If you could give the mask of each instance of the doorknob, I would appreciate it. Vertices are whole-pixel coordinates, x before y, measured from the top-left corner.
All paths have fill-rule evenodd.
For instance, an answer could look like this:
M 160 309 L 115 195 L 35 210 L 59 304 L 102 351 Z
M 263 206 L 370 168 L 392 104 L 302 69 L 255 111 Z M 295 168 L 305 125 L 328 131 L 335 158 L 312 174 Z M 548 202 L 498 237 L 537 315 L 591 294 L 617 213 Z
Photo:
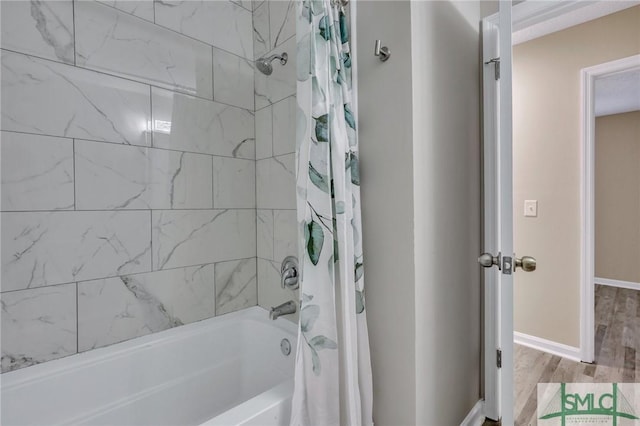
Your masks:
M 536 259 L 530 256 L 524 256 L 521 258 L 516 258 L 515 261 L 515 268 L 513 269 L 517 269 L 518 267 L 522 268 L 523 271 L 528 272 L 536 271 L 537 263 Z
M 495 265 L 498 266 L 498 269 L 501 269 L 501 255 L 499 252 L 497 256 L 493 256 L 492 254 L 488 253 L 482 253 L 478 259 L 479 264 L 484 267 L 489 268 Z

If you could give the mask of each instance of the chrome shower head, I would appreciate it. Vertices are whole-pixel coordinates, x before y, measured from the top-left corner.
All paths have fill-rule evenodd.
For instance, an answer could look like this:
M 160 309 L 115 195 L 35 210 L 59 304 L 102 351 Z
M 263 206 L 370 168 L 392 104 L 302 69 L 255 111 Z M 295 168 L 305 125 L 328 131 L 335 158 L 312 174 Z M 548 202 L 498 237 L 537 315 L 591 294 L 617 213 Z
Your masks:
M 255 61 L 256 65 L 259 71 L 266 75 L 272 75 L 273 69 L 271 62 L 276 59 L 280 60 L 281 65 L 285 65 L 288 60 L 288 56 L 286 52 L 284 52 L 280 55 L 275 54 L 266 58 L 262 57 Z

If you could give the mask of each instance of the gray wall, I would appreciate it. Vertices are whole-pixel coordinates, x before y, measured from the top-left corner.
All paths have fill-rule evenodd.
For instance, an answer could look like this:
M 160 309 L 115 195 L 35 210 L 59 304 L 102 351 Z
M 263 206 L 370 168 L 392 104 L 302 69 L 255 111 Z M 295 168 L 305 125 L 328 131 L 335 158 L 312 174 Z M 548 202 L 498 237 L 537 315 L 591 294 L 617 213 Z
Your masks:
M 357 15 L 359 112 L 363 215 L 363 235 L 367 276 L 367 296 L 374 379 L 374 421 L 381 425 L 437 424 L 458 425 L 480 397 L 480 272 L 476 264 L 480 232 L 479 80 L 478 75 L 480 6 L 478 2 L 359 2 Z M 384 64 L 373 57 L 370 48 L 376 38 L 392 50 L 392 58 Z
M 407 425 L 416 424 L 415 334 L 416 330 L 415 299 L 415 273 L 413 253 L 414 235 L 413 206 L 413 168 L 411 52 L 410 2 L 359 1 L 357 5 L 357 29 L 358 103 L 364 262 L 366 274 L 365 284 L 374 386 L 374 422 L 380 425 Z M 375 39 L 380 39 L 391 49 L 392 57 L 384 64 L 371 54 Z

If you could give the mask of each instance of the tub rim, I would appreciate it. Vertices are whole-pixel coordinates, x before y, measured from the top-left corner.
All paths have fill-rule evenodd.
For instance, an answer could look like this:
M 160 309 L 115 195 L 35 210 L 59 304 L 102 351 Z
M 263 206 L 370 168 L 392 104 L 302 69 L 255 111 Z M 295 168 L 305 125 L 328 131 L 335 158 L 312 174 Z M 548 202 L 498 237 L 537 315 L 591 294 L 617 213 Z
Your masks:
M 236 320 L 249 320 L 271 325 L 292 336 L 297 336 L 297 325 L 285 318 L 280 318 L 274 321 L 268 320 L 268 311 L 260 306 L 253 306 L 241 310 L 152 333 L 102 347 L 81 352 L 53 360 L 7 372 L 0 374 L 0 392 L 10 391 L 15 388 L 27 385 L 75 370 L 89 367 L 120 358 L 145 350 L 153 346 L 159 347 L 191 337 L 218 329 Z

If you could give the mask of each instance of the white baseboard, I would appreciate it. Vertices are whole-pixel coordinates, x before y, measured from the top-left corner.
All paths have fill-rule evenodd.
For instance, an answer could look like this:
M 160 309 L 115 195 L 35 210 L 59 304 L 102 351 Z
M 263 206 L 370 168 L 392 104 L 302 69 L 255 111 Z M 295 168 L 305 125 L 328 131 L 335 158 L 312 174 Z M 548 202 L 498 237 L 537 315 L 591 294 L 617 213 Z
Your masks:
M 595 284 L 598 284 L 610 286 L 635 290 L 640 290 L 640 283 L 627 281 L 618 280 L 602 278 L 594 278 Z
M 579 348 L 570 346 L 552 341 L 518 332 L 514 332 L 514 343 L 515 343 L 555 355 L 576 361 L 581 361 L 581 354 Z
M 485 420 L 484 409 L 484 400 L 479 400 L 474 406 L 459 426 L 482 426 Z

